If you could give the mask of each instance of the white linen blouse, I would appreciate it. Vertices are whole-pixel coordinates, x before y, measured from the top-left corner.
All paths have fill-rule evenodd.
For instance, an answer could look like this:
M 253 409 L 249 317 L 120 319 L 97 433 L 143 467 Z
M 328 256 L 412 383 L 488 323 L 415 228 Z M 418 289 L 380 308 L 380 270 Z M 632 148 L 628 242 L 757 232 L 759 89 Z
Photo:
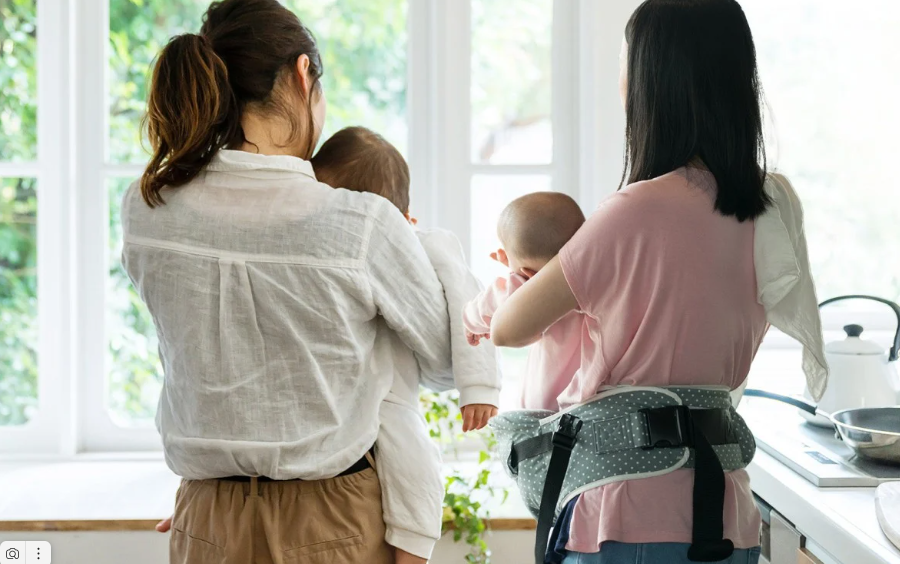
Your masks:
M 124 239 L 123 264 L 152 315 L 158 334 L 165 377 L 156 420 L 169 468 L 186 479 L 204 479 L 236 475 L 265 476 L 275 479 L 321 479 L 336 475 L 361 458 L 377 439 L 379 406 L 388 393 L 394 373 L 389 330 L 395 332 L 415 354 L 423 382 L 439 391 L 452 386 L 449 317 L 442 287 L 420 243 L 401 214 L 387 200 L 377 196 L 332 188 L 316 181 L 310 162 L 287 156 L 267 156 L 222 149 L 199 176 L 183 187 L 162 191 L 166 204 L 152 210 L 143 202 L 137 182 L 126 193 L 122 208 Z

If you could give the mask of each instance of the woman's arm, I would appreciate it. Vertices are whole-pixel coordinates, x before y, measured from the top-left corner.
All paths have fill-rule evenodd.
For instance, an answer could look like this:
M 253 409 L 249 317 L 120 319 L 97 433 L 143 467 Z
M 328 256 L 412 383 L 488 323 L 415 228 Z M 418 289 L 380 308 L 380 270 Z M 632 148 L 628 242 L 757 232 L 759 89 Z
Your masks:
M 495 313 L 504 302 L 517 290 L 523 285 L 526 279 L 518 274 L 511 274 L 506 277 L 497 278 L 492 284 L 480 292 L 474 299 L 467 303 L 463 311 L 463 320 L 466 330 L 476 335 L 489 337 L 492 319 Z
M 496 346 L 513 347 L 524 347 L 538 340 L 547 329 L 566 314 L 579 306 L 576 299 L 564 275 L 559 258 L 555 257 L 532 278 L 508 298 L 494 314 L 491 326 L 491 338 Z
M 422 382 L 436 391 L 451 389 L 454 385 L 451 359 L 450 322 L 447 304 L 443 289 L 423 248 L 411 227 L 400 213 L 385 199 L 375 209 L 375 221 L 366 258 L 369 282 L 378 312 L 414 353 L 418 361 Z

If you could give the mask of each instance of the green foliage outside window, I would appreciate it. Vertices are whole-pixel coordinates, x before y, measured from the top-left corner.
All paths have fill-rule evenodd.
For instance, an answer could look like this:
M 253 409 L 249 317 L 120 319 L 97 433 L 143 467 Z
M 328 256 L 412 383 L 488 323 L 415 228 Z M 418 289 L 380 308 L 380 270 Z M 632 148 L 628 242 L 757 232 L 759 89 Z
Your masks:
M 8 179 L 0 179 L 0 426 L 26 424 L 37 405 L 37 334 L 36 213 L 37 204 L 36 183 L 33 179 Z
M 37 404 L 37 314 L 36 237 L 37 195 L 35 178 L 0 178 L 0 426 L 27 423 Z M 0 0 L 0 161 L 30 161 L 36 157 L 36 12 L 34 0 Z

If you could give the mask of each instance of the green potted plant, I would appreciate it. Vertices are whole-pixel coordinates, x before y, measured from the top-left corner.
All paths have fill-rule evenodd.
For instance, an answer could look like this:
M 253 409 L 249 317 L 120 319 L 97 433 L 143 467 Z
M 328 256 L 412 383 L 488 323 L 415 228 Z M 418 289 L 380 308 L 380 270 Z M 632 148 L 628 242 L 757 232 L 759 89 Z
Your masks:
M 466 556 L 466 562 L 476 564 L 491 564 L 490 551 L 485 538 L 488 527 L 489 510 L 484 505 L 487 500 L 501 496 L 504 502 L 508 494 L 506 490 L 499 490 L 490 483 L 491 470 L 490 461 L 496 446 L 496 442 L 489 428 L 463 436 L 462 422 L 458 406 L 458 396 L 455 392 L 438 394 L 423 391 L 420 397 L 424 414 L 432 438 L 439 443 L 445 453 L 455 453 L 460 441 L 478 441 L 480 445 L 477 456 L 477 464 L 473 472 L 466 472 L 454 467 L 445 478 L 445 488 L 443 522 L 443 532 L 452 534 L 455 542 L 464 542 L 469 545 L 469 552 Z

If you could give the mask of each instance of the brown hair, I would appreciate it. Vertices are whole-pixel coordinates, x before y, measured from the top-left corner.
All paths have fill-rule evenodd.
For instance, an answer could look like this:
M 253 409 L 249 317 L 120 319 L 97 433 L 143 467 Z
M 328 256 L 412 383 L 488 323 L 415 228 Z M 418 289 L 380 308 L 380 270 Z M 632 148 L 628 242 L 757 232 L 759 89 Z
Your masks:
M 282 114 L 291 124 L 290 144 L 305 132 L 307 140 L 305 159 L 311 155 L 315 145 L 315 128 L 312 111 L 312 95 L 320 91 L 321 61 L 314 37 L 295 15 L 276 0 L 225 0 L 209 5 L 199 34 L 185 34 L 172 38 L 161 52 L 155 65 L 149 90 L 147 114 L 144 119 L 153 154 L 140 182 L 143 199 L 151 207 L 165 203 L 160 193 L 164 187 L 177 187 L 191 181 L 210 161 L 219 149 L 239 146 L 246 141 L 241 123 L 241 114 L 247 106 L 261 112 Z M 306 100 L 308 122 L 304 128 L 298 122 L 291 99 L 279 85 L 295 76 L 292 71 L 301 55 L 307 55 L 310 61 L 308 71 L 312 84 Z
M 348 127 L 336 133 L 324 143 L 311 161 L 318 180 L 334 187 L 338 187 L 360 192 L 367 192 L 379 195 L 389 200 L 403 213 L 409 212 L 410 196 L 410 177 L 407 163 L 397 149 L 379 134 L 362 127 Z
M 525 259 L 550 259 L 557 255 L 561 249 L 585 222 L 584 214 L 574 199 L 565 194 L 557 192 L 535 192 L 515 199 L 502 211 L 498 223 L 498 237 L 502 242 L 507 252 Z

